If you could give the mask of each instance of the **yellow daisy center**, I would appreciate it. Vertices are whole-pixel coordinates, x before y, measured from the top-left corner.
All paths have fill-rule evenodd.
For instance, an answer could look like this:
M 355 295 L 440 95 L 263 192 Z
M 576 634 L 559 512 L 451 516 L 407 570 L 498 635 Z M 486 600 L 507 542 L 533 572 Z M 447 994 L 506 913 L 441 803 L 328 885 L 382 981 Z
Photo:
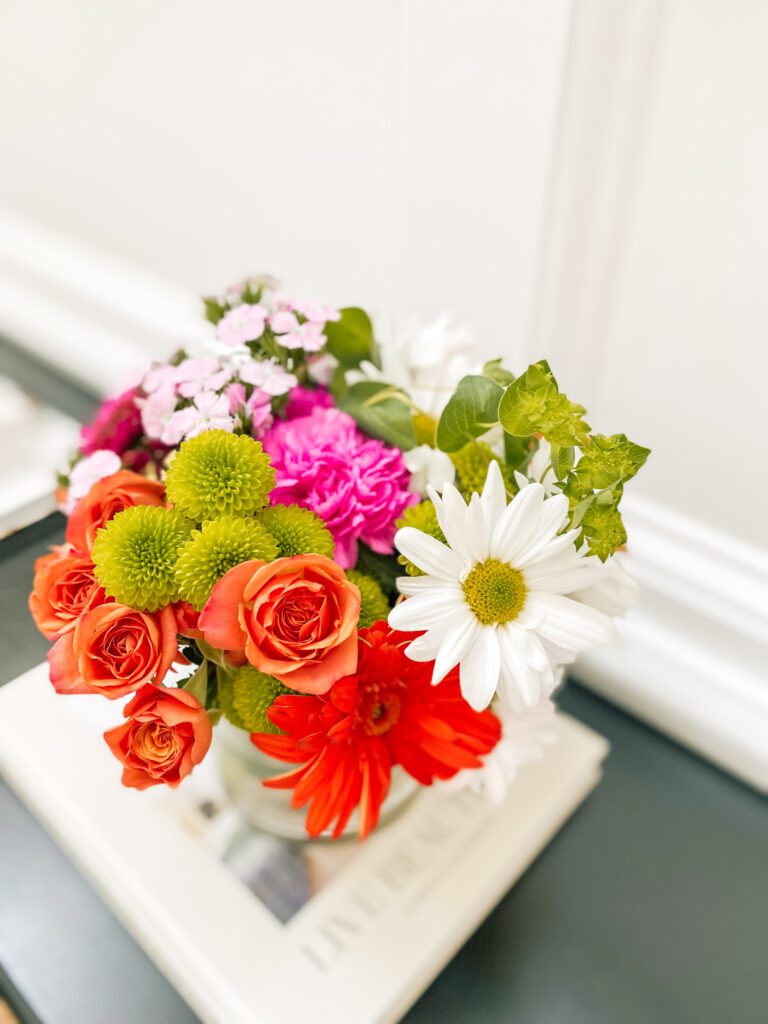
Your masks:
M 514 620 L 521 612 L 525 603 L 527 592 L 523 573 L 510 565 L 495 559 L 489 559 L 474 566 L 463 583 L 463 590 L 466 601 L 478 620 L 484 625 L 502 624 Z

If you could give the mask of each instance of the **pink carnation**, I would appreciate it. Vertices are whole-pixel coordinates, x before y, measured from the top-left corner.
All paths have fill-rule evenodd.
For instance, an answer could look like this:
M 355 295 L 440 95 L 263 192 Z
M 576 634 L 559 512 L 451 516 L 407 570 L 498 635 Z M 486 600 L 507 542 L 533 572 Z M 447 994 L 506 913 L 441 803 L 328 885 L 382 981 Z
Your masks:
M 104 401 L 90 424 L 83 426 L 81 433 L 80 451 L 87 456 L 98 450 L 108 450 L 121 455 L 135 444 L 142 434 L 140 411 L 136 404 L 137 389 L 132 388 L 114 398 Z
M 325 388 L 312 389 L 301 386 L 296 386 L 291 391 L 285 409 L 285 418 L 291 420 L 310 415 L 315 408 L 333 408 L 333 399 L 329 391 Z
M 276 473 L 276 484 L 271 496 L 273 504 L 296 504 L 310 509 L 325 521 L 336 542 L 335 560 L 345 569 L 354 566 L 357 559 L 357 543 L 360 539 L 379 553 L 392 554 L 396 521 L 407 507 L 418 500 L 418 496 L 408 491 L 409 475 L 400 450 L 368 437 L 358 430 L 353 419 L 335 408 L 315 408 L 311 415 L 276 424 L 266 435 L 263 442 Z

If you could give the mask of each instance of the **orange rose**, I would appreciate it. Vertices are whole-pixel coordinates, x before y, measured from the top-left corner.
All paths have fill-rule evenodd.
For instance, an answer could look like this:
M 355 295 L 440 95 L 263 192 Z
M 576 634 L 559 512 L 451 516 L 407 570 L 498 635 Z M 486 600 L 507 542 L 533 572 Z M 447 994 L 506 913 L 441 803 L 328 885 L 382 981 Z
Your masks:
M 98 529 L 102 527 L 119 512 L 134 505 L 147 505 L 162 506 L 164 502 L 164 485 L 127 470 L 121 470 L 94 484 L 86 495 L 78 501 L 67 523 L 66 539 L 78 552 L 90 552 Z
M 176 618 L 177 626 L 177 632 L 184 637 L 192 639 L 202 639 L 202 634 L 198 627 L 198 623 L 200 612 L 195 609 L 192 605 L 185 601 L 178 601 L 173 606 Z
M 181 689 L 171 689 L 149 685 L 143 687 L 125 707 L 123 712 L 128 722 L 104 733 L 104 737 L 112 752 L 124 766 L 122 781 L 123 785 L 141 790 L 163 783 L 175 788 L 205 756 L 210 746 L 212 735 L 211 723 L 205 710 L 196 697 Z
M 73 628 L 81 614 L 90 607 L 105 600 L 105 595 L 94 576 L 92 564 L 88 556 L 69 551 L 65 545 L 36 560 L 33 590 L 29 599 L 29 609 L 38 628 L 49 640 L 55 639 Z
M 112 699 L 124 696 L 150 681 L 160 684 L 178 654 L 176 622 L 173 609 L 169 606 L 155 613 L 139 611 L 115 603 L 99 605 L 85 612 L 72 630 L 63 634 L 55 643 L 48 655 L 51 682 L 58 693 L 99 693 Z
M 322 555 L 308 554 L 278 559 L 268 564 L 258 561 L 246 562 L 230 570 L 214 587 L 198 623 L 206 641 L 215 647 L 234 654 L 233 661 L 242 660 L 243 654 L 254 667 L 277 678 L 286 685 L 300 692 L 318 694 L 326 693 L 336 680 L 353 672 L 357 663 L 357 626 L 360 608 L 360 593 L 336 563 Z

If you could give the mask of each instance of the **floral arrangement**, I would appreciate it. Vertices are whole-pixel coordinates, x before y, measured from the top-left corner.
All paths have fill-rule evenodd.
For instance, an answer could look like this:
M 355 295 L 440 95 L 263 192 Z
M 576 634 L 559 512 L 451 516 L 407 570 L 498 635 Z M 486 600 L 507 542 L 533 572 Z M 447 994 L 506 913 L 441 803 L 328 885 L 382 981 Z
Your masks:
M 395 765 L 422 785 L 471 786 L 498 800 L 521 766 L 538 757 L 551 732 L 553 695 L 565 665 L 584 649 L 607 640 L 633 589 L 616 553 L 627 541 L 619 507 L 624 489 L 650 453 L 621 435 L 592 434 L 583 408 L 566 398 L 544 360 L 515 376 L 497 360 L 481 364 L 467 335 L 445 321 L 409 332 L 399 345 L 379 346 L 367 313 L 283 299 L 271 277 L 249 279 L 204 303 L 213 334 L 203 352 L 178 351 L 168 362 L 151 366 L 135 387 L 102 405 L 60 483 L 67 542 L 38 560 L 29 608 L 39 628 L 53 643 L 49 657 L 51 682 L 59 694 L 87 693 L 122 701 L 123 722 L 104 735 L 129 787 L 176 786 L 207 756 L 214 726 L 223 718 L 248 734 L 258 750 L 286 766 L 264 785 L 290 791 L 293 807 L 307 807 L 307 833 L 341 835 L 356 811 L 360 837 L 375 829 Z

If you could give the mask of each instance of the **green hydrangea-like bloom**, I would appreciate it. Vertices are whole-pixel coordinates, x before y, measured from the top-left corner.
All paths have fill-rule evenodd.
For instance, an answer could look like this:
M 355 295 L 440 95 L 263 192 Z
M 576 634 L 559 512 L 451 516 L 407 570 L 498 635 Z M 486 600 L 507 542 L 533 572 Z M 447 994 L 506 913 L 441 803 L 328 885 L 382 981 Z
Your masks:
M 237 435 L 221 430 L 211 430 L 200 434 L 184 442 L 170 464 L 166 478 L 166 494 L 175 507 L 198 523 L 228 515 L 244 517 L 251 516 L 265 505 L 275 480 L 269 457 L 263 451 L 261 443 L 244 434 Z
M 278 556 L 278 546 L 269 532 L 257 520 L 229 516 L 204 523 L 201 528 L 195 531 L 180 552 L 176 568 L 180 596 L 198 610 L 203 608 L 215 583 L 231 569 L 244 562 L 256 559 L 271 561 Z
M 332 535 L 320 518 L 313 511 L 294 505 L 278 505 L 266 509 L 259 515 L 259 520 L 276 541 L 279 557 L 288 557 L 301 554 L 316 553 L 333 559 L 334 543 Z
M 390 605 L 383 591 L 374 578 L 356 570 L 347 570 L 346 575 L 348 580 L 359 588 L 361 596 L 361 605 L 359 621 L 359 627 L 364 628 L 369 626 L 377 620 L 386 620 L 390 610 Z
M 179 512 L 161 507 L 141 505 L 127 508 L 120 512 L 98 532 L 92 553 L 96 577 L 108 594 L 118 602 L 139 610 L 153 611 L 179 599 L 179 594 L 176 573 L 176 566 L 180 550 L 189 538 L 193 524 Z
M 295 692 L 282 685 L 277 679 L 250 666 L 245 666 L 237 670 L 232 679 L 232 702 L 243 727 L 250 732 L 275 733 L 281 732 L 267 717 L 266 712 L 278 696 Z
M 397 528 L 412 527 L 433 537 L 445 544 L 446 539 L 439 525 L 434 506 L 431 501 L 426 500 L 406 508 L 402 516 L 396 523 Z M 404 567 L 406 573 L 411 576 L 424 575 L 421 570 L 401 554 L 398 558 L 398 563 Z
M 477 440 L 466 445 L 457 452 L 449 454 L 456 470 L 456 485 L 466 499 L 473 493 L 481 493 L 486 480 L 487 472 L 491 461 L 497 461 L 507 490 L 515 491 L 514 472 L 493 451 L 488 444 Z

